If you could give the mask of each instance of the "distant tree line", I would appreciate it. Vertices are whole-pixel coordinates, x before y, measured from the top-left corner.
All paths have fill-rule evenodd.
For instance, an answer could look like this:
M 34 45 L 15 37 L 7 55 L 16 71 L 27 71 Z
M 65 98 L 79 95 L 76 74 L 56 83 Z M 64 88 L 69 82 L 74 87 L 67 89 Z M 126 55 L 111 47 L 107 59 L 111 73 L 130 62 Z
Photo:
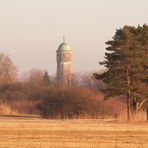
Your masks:
M 99 110 L 99 100 L 95 96 L 95 91 L 92 90 L 93 84 L 92 80 L 87 76 L 84 77 L 82 82 L 78 80 L 79 78 L 73 75 L 73 84 L 71 88 L 67 88 L 59 84 L 49 75 L 47 71 L 35 70 L 31 70 L 24 74 L 22 78 L 17 78 L 17 69 L 8 55 L 2 53 L 0 56 L 0 70 L 1 68 L 0 77 L 0 112 L 11 114 L 38 114 L 48 118 L 74 118 L 87 117 L 91 118 L 97 117 Z M 9 112 L 7 107 L 7 106 L 11 106 Z M 91 83 L 91 88 L 89 87 Z

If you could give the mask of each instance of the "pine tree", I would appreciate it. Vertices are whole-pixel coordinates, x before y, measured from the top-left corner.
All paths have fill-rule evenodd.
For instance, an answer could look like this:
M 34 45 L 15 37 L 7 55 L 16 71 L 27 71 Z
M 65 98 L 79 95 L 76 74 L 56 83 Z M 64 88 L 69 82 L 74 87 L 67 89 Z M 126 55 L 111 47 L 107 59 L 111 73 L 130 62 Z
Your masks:
M 114 96 L 118 96 L 121 95 L 126 96 L 127 104 L 127 116 L 128 120 L 131 120 L 131 115 L 132 113 L 137 111 L 143 104 L 146 100 L 147 95 L 148 96 L 144 81 L 147 81 L 146 77 L 147 77 L 148 72 L 146 67 L 148 62 L 147 59 L 146 53 L 148 45 L 148 26 L 146 25 L 141 26 L 143 27 L 138 26 L 137 28 L 130 26 L 125 26 L 121 29 L 118 29 L 115 34 L 112 40 L 111 40 L 105 43 L 109 46 L 106 48 L 105 59 L 102 63 L 101 61 L 100 64 L 105 66 L 106 67 L 106 71 L 102 74 L 95 74 L 96 79 L 102 79 L 105 84 L 106 82 L 106 88 L 104 91 L 106 95 L 105 98 L 110 98 Z

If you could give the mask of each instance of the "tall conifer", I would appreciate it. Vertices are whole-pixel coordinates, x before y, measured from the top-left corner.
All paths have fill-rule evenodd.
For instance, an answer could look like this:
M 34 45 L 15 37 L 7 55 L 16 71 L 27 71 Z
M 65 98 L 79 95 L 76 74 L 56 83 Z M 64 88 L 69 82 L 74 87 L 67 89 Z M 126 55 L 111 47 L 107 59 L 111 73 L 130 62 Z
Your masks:
M 106 67 L 106 71 L 104 73 L 100 74 L 95 74 L 96 79 L 102 79 L 105 84 L 106 82 L 106 88 L 104 91 L 106 95 L 105 98 L 109 98 L 115 96 L 123 95 L 126 96 L 127 104 L 127 116 L 128 120 L 131 120 L 131 115 L 139 109 L 140 109 L 143 104 L 145 103 L 148 96 L 148 90 L 146 89 L 146 85 L 148 73 L 147 62 L 148 64 L 148 57 L 146 54 L 148 50 L 148 26 L 146 25 L 141 26 L 143 27 L 139 26 L 137 28 L 130 26 L 125 26 L 122 28 L 117 30 L 112 40 L 106 42 L 107 46 L 105 55 L 105 59 L 102 63 L 101 61 L 100 64 L 105 66 Z

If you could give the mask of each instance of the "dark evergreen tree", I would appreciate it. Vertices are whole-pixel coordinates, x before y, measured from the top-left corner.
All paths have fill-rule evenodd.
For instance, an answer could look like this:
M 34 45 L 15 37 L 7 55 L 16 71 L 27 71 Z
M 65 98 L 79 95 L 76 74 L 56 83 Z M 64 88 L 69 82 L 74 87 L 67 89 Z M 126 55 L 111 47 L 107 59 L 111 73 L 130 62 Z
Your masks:
M 50 80 L 47 70 L 44 74 L 43 79 L 44 84 L 48 86 L 51 84 L 50 81 Z
M 148 62 L 148 58 L 146 55 L 146 53 L 148 49 L 148 26 L 146 25 L 141 26 L 143 27 L 139 26 L 137 28 L 130 26 L 125 26 L 121 29 L 117 30 L 112 40 L 111 40 L 105 43 L 109 46 L 106 48 L 107 52 L 105 54 L 105 59 L 102 63 L 101 61 L 100 64 L 105 66 L 106 67 L 106 71 L 104 73 L 100 74 L 94 74 L 97 80 L 98 79 L 102 79 L 105 84 L 106 82 L 106 88 L 104 91 L 106 95 L 105 98 L 109 98 L 115 96 L 122 95 L 126 96 L 127 102 L 127 117 L 129 121 L 131 118 L 131 113 L 137 111 L 143 104 L 146 100 L 148 93 L 146 89 L 144 81 L 146 82 L 147 80 L 148 69 L 146 67 Z

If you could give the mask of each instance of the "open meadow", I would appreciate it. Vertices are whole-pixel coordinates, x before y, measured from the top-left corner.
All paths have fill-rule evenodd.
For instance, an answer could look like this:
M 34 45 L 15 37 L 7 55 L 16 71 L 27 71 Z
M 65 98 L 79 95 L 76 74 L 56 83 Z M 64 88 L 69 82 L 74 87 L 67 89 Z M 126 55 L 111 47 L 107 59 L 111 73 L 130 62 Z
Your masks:
M 76 120 L 51 120 L 32 117 L 9 117 L 3 116 L 5 117 L 0 117 L 0 148 L 84 148 L 116 148 L 144 148 L 148 147 L 148 123 L 138 123 L 134 124 L 129 122 L 128 124 L 115 122 L 111 120 L 100 119 L 96 120 L 85 120 L 80 119 Z

